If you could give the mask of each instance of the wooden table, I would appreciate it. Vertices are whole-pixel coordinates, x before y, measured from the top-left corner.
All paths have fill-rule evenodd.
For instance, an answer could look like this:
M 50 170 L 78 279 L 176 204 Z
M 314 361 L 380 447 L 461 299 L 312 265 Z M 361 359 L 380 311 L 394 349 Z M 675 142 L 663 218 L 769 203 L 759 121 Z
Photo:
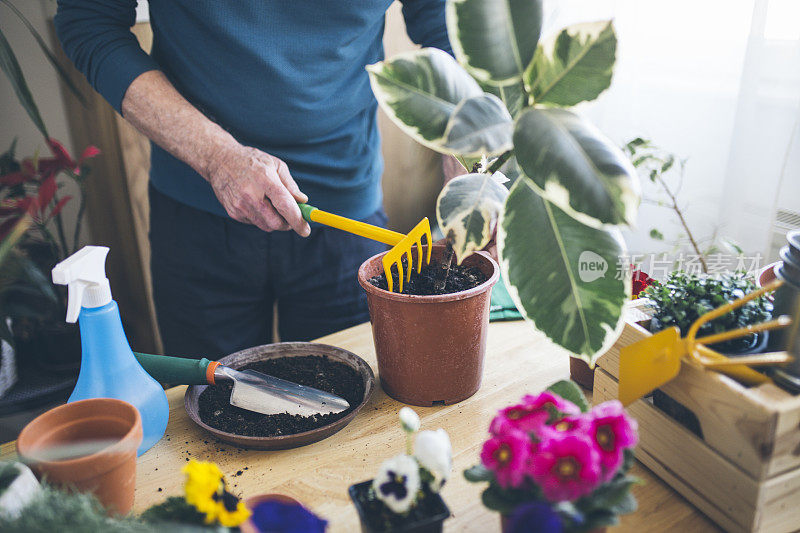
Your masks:
M 216 462 L 224 472 L 233 492 L 246 496 L 264 493 L 282 493 L 292 496 L 329 521 L 331 532 L 353 532 L 358 530 L 357 514 L 347 494 L 348 485 L 372 478 L 382 460 L 404 451 L 404 440 L 396 415 L 402 406 L 378 388 L 371 400 L 349 426 L 326 440 L 298 449 L 271 452 L 242 450 L 217 441 L 194 424 L 185 413 L 183 405 L 184 386 L 167 390 L 170 406 L 170 422 L 165 437 L 138 460 L 135 512 L 139 512 L 169 496 L 182 494 L 183 475 L 180 470 L 191 458 Z M 517 400 L 524 394 L 537 392 L 554 382 L 568 376 L 568 359 L 563 350 L 533 332 L 530 326 L 522 322 L 503 322 L 490 324 L 487 354 L 482 388 L 473 397 L 456 405 L 416 409 L 422 420 L 422 429 L 444 428 L 450 435 L 454 452 L 454 472 L 442 493 L 453 514 L 446 524 L 446 531 L 499 532 L 499 517 L 480 504 L 481 485 L 467 483 L 460 472 L 476 463 L 491 419 L 499 408 Z M 634 489 L 640 511 L 623 518 L 619 531 L 719 531 L 708 519 L 637 462 L 633 472 L 645 481 Z M 378 375 L 370 325 L 363 324 L 323 338 L 318 342 L 339 346 L 362 356 Z M 0 459 L 13 458 L 14 442 L 0 447 Z

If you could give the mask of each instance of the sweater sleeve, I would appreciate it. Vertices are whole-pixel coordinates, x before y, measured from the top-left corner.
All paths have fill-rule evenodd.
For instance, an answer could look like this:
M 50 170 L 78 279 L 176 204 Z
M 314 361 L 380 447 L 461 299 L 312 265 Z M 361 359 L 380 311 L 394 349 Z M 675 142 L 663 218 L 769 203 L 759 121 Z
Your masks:
M 401 0 L 403 15 L 406 23 L 407 33 L 413 42 L 422 46 L 439 48 L 453 55 L 448 37 L 445 19 L 445 8 L 446 0 Z
M 137 0 L 58 0 L 58 9 L 54 21 L 58 37 L 66 54 L 94 88 L 121 114 L 121 105 L 126 91 L 135 78 L 147 71 L 159 69 L 156 62 L 142 50 L 130 28 L 134 25 Z

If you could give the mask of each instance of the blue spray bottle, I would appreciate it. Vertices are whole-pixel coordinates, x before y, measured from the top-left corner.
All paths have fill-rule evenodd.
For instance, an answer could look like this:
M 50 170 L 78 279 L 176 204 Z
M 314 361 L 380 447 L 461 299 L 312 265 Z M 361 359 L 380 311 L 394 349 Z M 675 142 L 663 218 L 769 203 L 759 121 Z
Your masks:
M 68 304 L 66 321 L 72 323 L 79 321 L 82 350 L 80 374 L 68 402 L 98 397 L 122 399 L 136 406 L 142 418 L 143 440 L 136 454 L 141 455 L 162 437 L 166 429 L 169 413 L 168 401 L 162 386 L 144 370 L 134 356 L 123 329 L 117 303 L 112 299 L 109 282 L 105 273 L 105 260 L 110 248 L 95 246 L 86 246 L 57 265 L 52 272 L 54 283 L 68 286 Z

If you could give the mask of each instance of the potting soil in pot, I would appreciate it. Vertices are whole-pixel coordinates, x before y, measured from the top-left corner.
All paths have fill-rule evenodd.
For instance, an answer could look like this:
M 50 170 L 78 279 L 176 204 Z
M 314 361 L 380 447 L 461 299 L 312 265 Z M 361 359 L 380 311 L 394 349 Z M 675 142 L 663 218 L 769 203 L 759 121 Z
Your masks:
M 488 278 L 479 268 L 451 263 L 449 270 L 444 263 L 433 261 L 428 265 L 423 265 L 420 273 L 416 273 L 416 267 L 412 268 L 412 272 L 410 282 L 406 283 L 404 278 L 403 293 L 413 295 L 435 295 L 455 293 L 473 288 L 485 282 Z M 385 274 L 381 274 L 370 278 L 369 282 L 373 285 L 384 290 L 389 290 Z M 399 286 L 399 279 L 397 270 L 392 268 L 393 286 L 396 291 Z M 407 272 L 408 266 L 404 259 L 402 268 Z
M 207 387 L 199 397 L 199 414 L 202 421 L 209 426 L 230 433 L 245 436 L 270 437 L 295 434 L 315 429 L 333 422 L 344 417 L 359 405 L 363 399 L 365 391 L 363 380 L 357 371 L 344 364 L 332 361 L 326 356 L 310 356 L 276 358 L 249 364 L 238 370 L 252 369 L 279 378 L 315 388 L 340 396 L 349 402 L 350 408 L 340 413 L 308 416 L 291 415 L 287 413 L 272 415 L 266 415 L 243 409 L 230 405 L 231 384 L 223 383 L 213 387 Z

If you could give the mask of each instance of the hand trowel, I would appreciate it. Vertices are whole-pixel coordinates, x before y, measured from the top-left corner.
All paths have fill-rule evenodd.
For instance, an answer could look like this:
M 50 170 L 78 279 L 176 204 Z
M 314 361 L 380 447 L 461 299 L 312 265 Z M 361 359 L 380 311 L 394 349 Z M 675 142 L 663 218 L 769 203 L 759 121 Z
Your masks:
M 308 416 L 320 414 L 336 414 L 349 408 L 350 404 L 343 398 L 318 389 L 291 382 L 252 370 L 239 371 L 207 359 L 188 359 L 176 357 L 135 353 L 136 358 L 143 368 L 154 378 L 163 383 L 194 385 L 215 385 L 222 382 L 232 382 L 233 386 L 230 399 L 231 405 L 244 409 L 264 414 L 275 414 L 288 413 L 293 415 Z

